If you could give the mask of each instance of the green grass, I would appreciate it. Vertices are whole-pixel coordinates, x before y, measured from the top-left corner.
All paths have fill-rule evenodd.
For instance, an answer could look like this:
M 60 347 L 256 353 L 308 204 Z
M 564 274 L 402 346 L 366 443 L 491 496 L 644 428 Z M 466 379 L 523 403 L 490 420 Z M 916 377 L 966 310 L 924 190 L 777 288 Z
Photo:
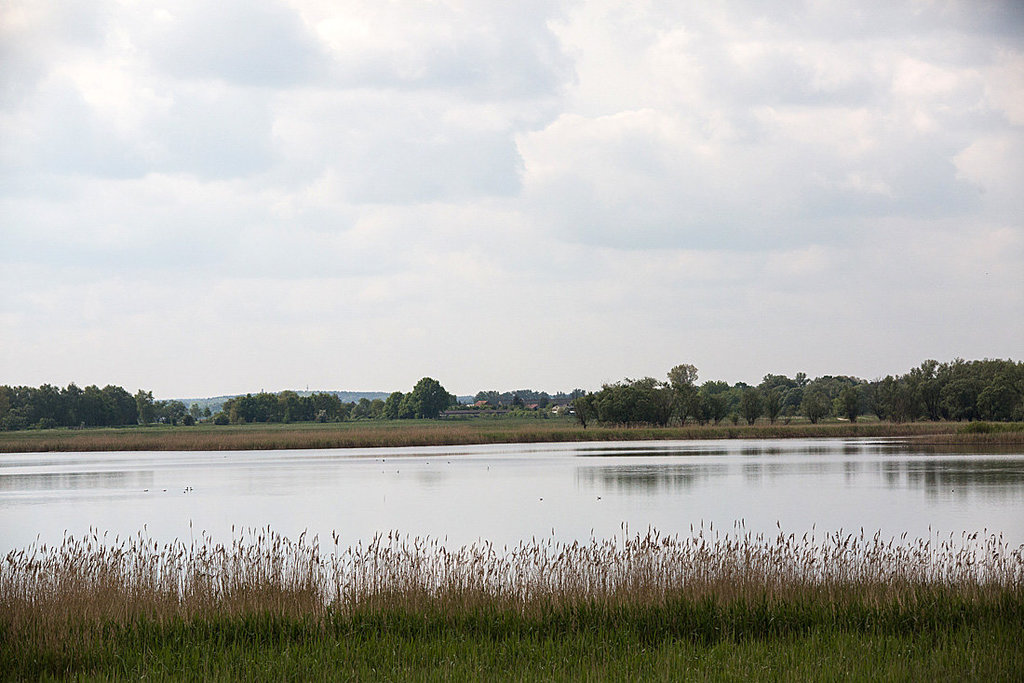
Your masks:
M 359 421 L 339 423 L 256 424 L 216 426 L 207 424 L 188 427 L 157 426 L 117 428 L 31 430 L 0 433 L 0 452 L 198 450 L 242 450 L 380 447 L 555 442 L 660 440 L 675 439 L 907 437 L 919 443 L 952 444 L 973 443 L 1024 444 L 1024 427 L 979 433 L 962 433 L 959 423 L 931 422 L 897 424 L 874 421 L 777 424 L 684 426 L 656 427 L 625 427 L 592 425 L 584 429 L 569 418 L 542 419 L 489 417 L 458 420 Z
M 800 631 L 767 635 L 737 633 L 706 639 L 664 630 L 650 636 L 641 635 L 629 615 L 610 626 L 583 620 L 569 626 L 565 615 L 553 614 L 545 621 L 523 623 L 516 617 L 507 618 L 498 632 L 478 631 L 464 624 L 438 624 L 425 614 L 405 619 L 397 629 L 384 613 L 321 623 L 256 616 L 216 620 L 177 621 L 163 624 L 142 621 L 127 625 L 108 625 L 105 640 L 91 648 L 54 653 L 4 650 L 0 656 L 5 678 L 48 678 L 238 680 L 670 680 L 711 678 L 718 680 L 1017 680 L 1024 667 L 1019 625 L 983 620 L 936 630 L 915 631 L 814 626 Z

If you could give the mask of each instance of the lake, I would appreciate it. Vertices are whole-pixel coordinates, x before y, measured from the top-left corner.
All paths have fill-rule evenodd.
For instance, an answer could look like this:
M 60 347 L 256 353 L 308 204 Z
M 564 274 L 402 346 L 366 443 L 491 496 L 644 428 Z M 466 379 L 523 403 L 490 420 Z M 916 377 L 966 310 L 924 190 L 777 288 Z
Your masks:
M 999 534 L 1012 546 L 1024 544 L 1024 452 L 929 452 L 887 439 L 817 439 L 568 443 L 405 448 L 219 452 L 132 452 L 16 454 L 0 455 L 0 552 L 23 548 L 37 540 L 54 544 L 67 532 L 80 537 L 92 528 L 123 536 L 143 532 L 155 541 L 199 539 L 204 531 L 220 542 L 230 542 L 241 528 L 267 527 L 293 538 L 305 530 L 326 540 L 337 530 L 345 546 L 393 529 L 410 536 L 432 536 L 454 547 L 483 539 L 510 546 L 533 537 L 566 541 L 616 537 L 653 527 L 665 534 L 689 535 L 691 524 L 730 532 L 738 522 L 753 533 L 824 533 L 836 531 L 925 538 L 978 531 Z

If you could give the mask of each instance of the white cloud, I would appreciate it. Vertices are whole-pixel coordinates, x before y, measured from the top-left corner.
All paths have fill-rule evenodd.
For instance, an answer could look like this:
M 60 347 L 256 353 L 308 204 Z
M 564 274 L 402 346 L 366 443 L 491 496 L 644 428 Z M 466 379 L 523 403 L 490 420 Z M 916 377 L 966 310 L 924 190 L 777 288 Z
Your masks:
M 0 11 L 0 318 L 0 382 L 111 382 L 153 388 L 162 396 L 305 386 L 375 389 L 405 388 L 427 373 L 460 392 L 531 385 L 553 391 L 664 371 L 679 362 L 695 362 L 705 378 L 754 381 L 766 372 L 846 372 L 871 376 L 904 370 L 924 358 L 1018 356 L 1024 331 L 1024 228 L 1019 188 L 1024 182 L 1024 56 L 1019 43 L 1024 17 L 1018 3 L 626 3 L 589 0 L 567 3 L 317 1 L 178 2 L 162 8 L 127 2 L 63 3 L 10 1 Z
M 296 14 L 277 0 L 220 0 L 214 3 L 191 0 L 177 2 L 166 10 L 152 16 L 141 50 L 150 56 L 157 70 L 185 79 L 216 79 L 235 84 L 270 87 L 290 87 L 320 78 L 328 65 L 319 43 Z
M 999 53 L 984 81 L 987 98 L 992 105 L 1004 115 L 1009 123 L 1015 126 L 1024 126 L 1024 53 L 1006 50 Z
M 466 123 L 456 110 L 452 116 L 450 101 L 439 97 L 357 92 L 312 92 L 276 104 L 275 146 L 295 176 L 329 174 L 340 199 L 359 204 L 410 203 L 464 199 L 482 196 L 506 196 L 518 192 L 521 163 L 513 139 L 512 120 L 492 121 L 485 116 Z
M 987 212 L 995 212 L 1009 220 L 1019 219 L 1024 213 L 1024 195 L 1021 191 L 1021 182 L 1024 177 L 1024 135 L 1002 132 L 998 134 L 981 136 L 954 157 L 953 161 L 960 177 L 975 186 L 982 195 Z
M 530 1 L 517 3 L 481 2 L 384 3 L 359 0 L 345 3 L 300 1 L 294 3 L 333 56 L 335 77 L 348 87 L 440 89 L 466 96 L 493 99 L 535 97 L 558 91 L 570 74 L 570 67 L 547 23 L 559 14 L 559 3 Z

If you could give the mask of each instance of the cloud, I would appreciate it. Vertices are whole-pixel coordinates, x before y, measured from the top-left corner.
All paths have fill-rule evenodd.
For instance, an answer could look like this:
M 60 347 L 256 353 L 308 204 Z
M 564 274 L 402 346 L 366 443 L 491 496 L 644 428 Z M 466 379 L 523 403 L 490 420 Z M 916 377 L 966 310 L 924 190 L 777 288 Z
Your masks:
M 9 0 L 0 7 L 0 65 L 0 109 L 16 106 L 22 98 L 30 94 L 37 84 L 46 77 L 55 58 L 74 58 L 99 47 L 105 40 L 105 28 L 104 13 L 109 5 L 101 0 Z
M 513 123 L 503 116 L 494 122 L 481 110 L 479 116 L 459 116 L 464 107 L 439 97 L 357 92 L 319 92 L 306 94 L 278 105 L 275 127 L 275 143 L 291 172 L 312 182 L 328 173 L 339 199 L 359 204 L 411 203 L 458 200 L 481 196 L 508 196 L 516 193 L 520 187 L 521 161 L 513 139 Z
M 973 185 L 976 189 L 984 206 L 986 215 L 1010 222 L 1017 221 L 1024 213 L 1024 198 L 1020 190 L 1020 182 L 1024 175 L 1024 136 L 1004 133 L 981 136 L 953 158 L 959 177 Z
M 970 22 L 977 33 L 959 31 L 950 18 L 925 7 L 920 18 L 900 7 L 874 29 L 855 7 L 843 6 L 823 17 L 811 6 L 793 16 L 743 7 L 744 17 L 697 8 L 666 16 L 639 5 L 626 10 L 586 2 L 560 34 L 580 50 L 599 43 L 602 51 L 588 50 L 578 66 L 579 82 L 572 95 L 576 113 L 566 113 L 543 129 L 521 133 L 519 143 L 526 171 L 524 193 L 538 221 L 581 243 L 629 248 L 717 248 L 754 249 L 807 242 L 837 244 L 856 238 L 871 221 L 884 216 L 929 217 L 971 214 L 985 202 L 966 173 L 979 129 L 989 127 L 990 102 L 1000 101 L 1002 111 L 1014 111 L 1007 76 L 1016 69 L 1004 43 L 984 54 L 992 36 L 983 20 Z M 851 15 L 851 25 L 837 45 L 824 41 L 819 33 L 840 31 L 834 17 Z M 892 41 L 899 28 L 914 30 L 915 41 L 907 44 Z M 1006 129 L 1005 136 L 1020 141 L 1022 131 Z
M 294 11 L 276 0 L 224 0 L 213 3 L 194 1 L 180 2 L 155 15 L 143 50 L 150 55 L 156 69 L 182 79 L 218 79 L 229 83 L 248 86 L 283 87 L 299 85 L 323 77 L 327 62 L 319 44 Z
M 560 3 L 532 1 L 512 4 L 492 1 L 468 3 L 451 2 L 415 3 L 346 2 L 342 3 L 296 2 L 297 6 L 333 57 L 335 78 L 342 87 L 443 90 L 465 97 L 481 99 L 529 99 L 556 94 L 571 76 L 571 64 L 547 24 L 561 15 Z
M 869 376 L 901 371 L 927 357 L 980 357 L 1018 354 L 1024 316 L 1022 203 L 1024 125 L 1020 5 L 1012 2 L 860 3 L 393 2 L 306 0 L 205 3 L 186 1 L 171 4 L 6 2 L 0 12 L 0 214 L 0 382 L 109 382 L 152 387 L 163 396 L 301 386 L 374 389 L 406 388 L 425 373 L 462 392 L 527 385 L 553 390 L 663 372 L 679 362 L 695 362 L 705 378 L 754 381 L 766 372 L 847 372 Z

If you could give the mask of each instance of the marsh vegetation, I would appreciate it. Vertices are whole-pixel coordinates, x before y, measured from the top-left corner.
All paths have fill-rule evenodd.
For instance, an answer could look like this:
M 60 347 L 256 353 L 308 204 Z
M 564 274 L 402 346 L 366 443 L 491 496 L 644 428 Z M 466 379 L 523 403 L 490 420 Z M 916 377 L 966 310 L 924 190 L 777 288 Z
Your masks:
M 195 676 L 271 678 L 284 674 L 386 678 L 407 675 L 482 675 L 499 671 L 509 677 L 743 671 L 762 664 L 775 673 L 872 674 L 1012 677 L 1024 663 L 1018 644 L 1024 622 L 1024 555 L 995 536 L 913 540 L 837 533 L 824 537 L 751 535 L 738 526 L 726 533 L 697 527 L 689 536 L 661 536 L 657 531 L 574 544 L 534 539 L 501 549 L 485 542 L 451 550 L 435 539 L 379 535 L 367 543 L 345 548 L 336 536 L 323 545 L 317 537 L 288 540 L 266 529 L 241 532 L 229 546 L 208 539 L 159 545 L 140 535 L 126 540 L 93 535 L 9 553 L 0 572 L 0 668 L 9 676 L 154 676 L 189 670 Z
M 472 444 L 699 439 L 906 437 L 925 443 L 946 443 L 1018 444 L 1024 442 L 1024 423 L 1007 423 L 992 431 L 972 430 L 966 433 L 962 424 L 946 422 L 894 423 L 862 420 L 854 425 L 846 422 L 741 425 L 636 426 L 592 425 L 584 428 L 571 418 L 534 419 L 502 416 L 457 420 L 421 420 L 283 424 L 201 425 L 190 427 L 156 426 L 75 430 L 57 429 L 0 432 L 0 452 L 148 451 L 159 450 L 247 450 L 426 446 Z

